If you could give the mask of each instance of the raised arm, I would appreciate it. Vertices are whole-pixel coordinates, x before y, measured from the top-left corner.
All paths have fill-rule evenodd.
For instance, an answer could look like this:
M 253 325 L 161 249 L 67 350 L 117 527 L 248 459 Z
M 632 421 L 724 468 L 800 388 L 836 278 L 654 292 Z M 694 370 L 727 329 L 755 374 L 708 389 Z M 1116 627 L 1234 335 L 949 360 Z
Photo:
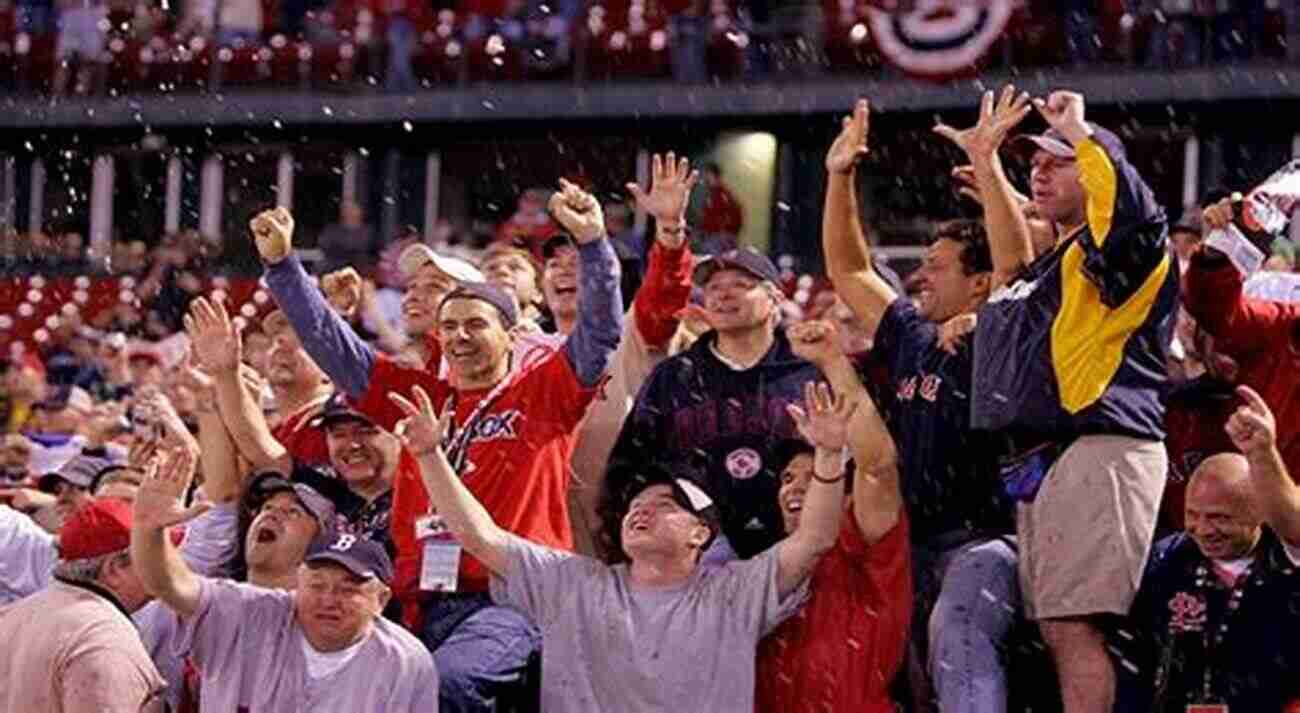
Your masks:
M 788 332 L 794 353 L 817 366 L 838 396 L 856 407 L 848 427 L 848 445 L 855 465 L 852 495 L 855 521 L 867 543 L 874 543 L 890 531 L 898 521 L 902 504 L 898 478 L 898 458 L 894 441 L 849 358 L 840 350 L 836 325 L 827 321 L 814 321 L 794 325 Z
M 360 398 L 368 388 L 370 375 L 376 359 L 376 353 L 330 306 L 327 300 L 312 283 L 297 257 L 292 254 L 293 217 L 283 207 L 261 212 L 252 220 L 251 227 L 260 257 L 266 266 L 267 284 L 279 307 L 285 314 L 306 351 L 335 384 L 354 398 Z
M 1015 86 L 1007 84 L 995 106 L 993 92 L 987 91 L 982 96 L 979 120 L 974 126 L 961 131 L 942 123 L 936 124 L 934 132 L 954 142 L 967 154 L 979 200 L 983 208 L 994 268 L 993 288 L 1010 283 L 1034 258 L 1033 240 L 1023 210 L 1021 197 L 1015 190 L 1005 172 L 998 152 L 1008 134 L 1033 109 L 1027 93 L 1016 94 Z
M 619 343 L 623 321 L 620 269 L 616 255 L 605 234 L 603 212 L 595 197 L 565 180 L 560 178 L 561 189 L 551 197 L 550 208 L 552 213 L 578 243 L 580 267 L 578 298 L 578 323 L 564 344 L 564 351 L 581 383 L 589 388 L 595 386 L 604 375 L 612 355 Z
M 815 446 L 813 476 L 805 495 L 799 528 L 778 544 L 778 592 L 783 598 L 799 587 L 811 574 L 819 558 L 833 547 L 838 537 L 843 508 L 845 468 L 844 449 L 847 443 L 849 422 L 857 407 L 850 399 L 834 393 L 827 384 L 808 382 L 805 386 L 805 407 L 788 406 L 790 413 L 803 437 Z
M 857 102 L 852 116 L 843 118 L 841 132 L 829 150 L 826 159 L 827 181 L 822 230 L 822 241 L 827 271 L 836 291 L 859 319 L 868 333 L 873 336 L 886 309 L 898 296 L 893 289 L 873 268 L 856 196 L 856 166 L 868 152 L 869 102 L 864 99 Z
M 203 475 L 203 489 L 207 497 L 215 503 L 233 503 L 240 497 L 242 486 L 235 444 L 227 430 L 218 408 L 215 381 L 194 363 L 193 346 L 180 367 L 180 375 L 183 382 L 195 395 L 198 436 L 200 471 Z
M 1226 429 L 1235 446 L 1245 455 L 1249 462 L 1251 482 L 1255 493 L 1254 500 L 1264 519 L 1279 537 L 1292 549 L 1300 548 L 1300 489 L 1290 475 L 1277 447 L 1276 436 L 1277 426 L 1274 415 L 1264 400 L 1251 387 L 1239 386 L 1236 391 L 1245 403 L 1227 420 Z
M 187 566 L 167 535 L 167 528 L 192 520 L 207 510 L 210 505 L 203 503 L 185 509 L 182 500 L 189 487 L 196 461 L 192 453 L 177 449 L 166 457 L 152 461 L 138 490 L 135 502 L 131 536 L 131 559 L 145 589 L 183 617 L 189 617 L 199 606 L 200 578 Z
M 495 523 L 489 513 L 467 488 L 448 462 L 442 449 L 443 440 L 451 415 L 450 410 L 440 417 L 436 415 L 431 399 L 421 387 L 415 386 L 413 390 L 414 403 L 394 393 L 388 395 L 407 416 L 398 424 L 397 431 L 410 451 L 417 456 L 423 482 L 432 503 L 446 526 L 462 543 L 466 551 L 494 573 L 504 576 L 508 563 L 507 545 L 509 534 Z
M 212 378 L 220 415 L 226 430 L 238 449 L 256 470 L 274 469 L 287 474 L 292 469 L 288 452 L 272 435 L 259 404 L 246 387 L 241 372 L 242 343 L 240 337 L 220 302 L 211 302 L 199 297 L 191 304 L 191 312 L 184 319 L 194 352 L 203 368 Z
M 652 158 L 652 185 L 649 191 L 643 190 L 638 184 L 630 183 L 626 186 L 640 208 L 655 218 L 656 238 L 650 250 L 647 270 L 643 282 L 634 299 L 633 311 L 638 333 L 647 347 L 653 349 L 665 349 L 679 326 L 678 314 L 687 306 L 691 290 L 691 274 L 693 258 L 687 242 L 686 210 L 691 193 L 698 179 L 698 171 L 692 171 L 686 158 L 677 159 L 671 151 L 665 159 L 656 154 Z
M 1167 275 L 1173 267 L 1167 246 L 1166 216 L 1151 190 L 1119 147 L 1107 147 L 1096 137 L 1094 127 L 1085 121 L 1085 101 L 1083 96 L 1074 92 L 1055 91 L 1045 100 L 1037 99 L 1033 102 L 1045 120 L 1073 146 L 1081 185 L 1085 194 L 1085 214 L 1089 239 L 1076 242 L 1084 254 L 1082 274 L 1097 287 L 1101 303 L 1113 310 L 1125 303 L 1155 276 Z

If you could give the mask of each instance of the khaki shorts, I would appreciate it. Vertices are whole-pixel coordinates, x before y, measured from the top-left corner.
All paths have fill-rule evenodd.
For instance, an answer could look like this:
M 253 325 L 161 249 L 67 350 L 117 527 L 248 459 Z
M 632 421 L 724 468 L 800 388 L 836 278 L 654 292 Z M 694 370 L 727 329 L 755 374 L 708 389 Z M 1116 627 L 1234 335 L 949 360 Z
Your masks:
M 1075 441 L 1051 467 L 1034 501 L 1018 505 L 1017 522 L 1020 551 L 1019 573 L 1027 616 L 1035 621 L 1100 614 L 1127 614 L 1138 589 L 1153 540 L 1159 504 L 1166 480 L 1167 456 L 1164 443 L 1121 436 L 1084 436 Z

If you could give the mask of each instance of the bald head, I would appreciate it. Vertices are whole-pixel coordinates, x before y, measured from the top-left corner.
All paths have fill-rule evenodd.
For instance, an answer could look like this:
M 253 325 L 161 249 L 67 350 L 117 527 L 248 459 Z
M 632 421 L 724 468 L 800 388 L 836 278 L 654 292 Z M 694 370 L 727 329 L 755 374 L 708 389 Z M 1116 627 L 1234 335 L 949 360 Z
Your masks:
M 1261 521 L 1253 504 L 1248 461 L 1244 456 L 1234 453 L 1222 453 L 1210 457 L 1203 461 L 1190 478 L 1187 489 L 1185 507 L 1185 525 L 1188 535 L 1194 540 L 1205 556 L 1211 559 L 1233 559 L 1245 556 L 1253 547 L 1260 534 Z

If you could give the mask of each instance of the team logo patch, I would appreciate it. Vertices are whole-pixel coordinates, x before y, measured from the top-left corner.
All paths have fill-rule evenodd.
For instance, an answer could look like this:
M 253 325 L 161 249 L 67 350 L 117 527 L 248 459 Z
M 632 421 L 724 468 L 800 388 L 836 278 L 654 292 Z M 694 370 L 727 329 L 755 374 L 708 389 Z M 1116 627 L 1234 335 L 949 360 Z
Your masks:
M 753 477 L 762 469 L 762 458 L 755 450 L 748 448 L 742 448 L 731 452 L 727 457 L 725 462 L 727 471 L 733 479 L 747 480 Z
M 1205 602 L 1201 597 L 1184 592 L 1178 592 L 1168 603 L 1171 615 L 1169 623 L 1169 629 L 1172 634 L 1203 631 L 1207 618 Z
M 933 78 L 945 78 L 970 72 L 1004 32 L 1019 0 L 918 0 L 908 3 L 877 0 L 867 10 L 867 19 L 871 34 L 881 53 L 892 63 L 910 74 Z

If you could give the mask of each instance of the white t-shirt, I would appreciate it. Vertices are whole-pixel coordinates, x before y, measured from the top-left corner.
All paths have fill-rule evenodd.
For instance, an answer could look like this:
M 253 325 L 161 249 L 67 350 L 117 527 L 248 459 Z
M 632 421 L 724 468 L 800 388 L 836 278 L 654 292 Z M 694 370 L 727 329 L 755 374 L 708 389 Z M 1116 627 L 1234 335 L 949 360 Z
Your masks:
M 300 630 L 300 638 L 303 654 L 305 658 L 308 676 L 316 682 L 331 676 L 345 666 L 361 649 L 366 641 L 366 637 L 351 646 L 341 650 L 332 652 L 323 652 L 316 650 Z

